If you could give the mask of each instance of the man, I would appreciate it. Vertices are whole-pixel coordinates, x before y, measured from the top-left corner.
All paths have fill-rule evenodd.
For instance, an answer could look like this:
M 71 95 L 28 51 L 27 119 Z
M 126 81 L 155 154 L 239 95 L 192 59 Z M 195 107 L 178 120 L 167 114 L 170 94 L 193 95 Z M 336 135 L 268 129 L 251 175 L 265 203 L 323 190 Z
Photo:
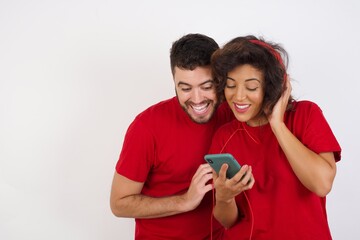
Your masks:
M 111 193 L 111 209 L 115 216 L 135 218 L 136 223 L 135 234 L 135 239 L 208 239 L 212 229 L 215 235 L 221 233 L 221 226 L 211 218 L 213 205 L 211 195 L 212 185 L 209 181 L 212 177 L 212 171 L 210 166 L 204 163 L 203 157 L 207 153 L 214 132 L 220 125 L 234 118 L 226 104 L 220 104 L 215 88 L 210 65 L 211 54 L 219 48 L 217 43 L 209 37 L 199 34 L 188 34 L 173 43 L 170 54 L 171 68 L 177 96 L 154 105 L 138 115 L 128 128 L 114 176 Z

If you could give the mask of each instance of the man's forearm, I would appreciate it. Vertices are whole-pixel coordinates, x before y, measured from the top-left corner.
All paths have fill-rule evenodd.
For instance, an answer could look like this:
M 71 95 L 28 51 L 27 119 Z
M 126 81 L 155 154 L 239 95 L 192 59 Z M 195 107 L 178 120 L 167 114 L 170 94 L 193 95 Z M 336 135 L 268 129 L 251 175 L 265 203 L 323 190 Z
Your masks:
M 111 207 L 113 212 L 115 216 L 119 217 L 140 218 L 156 218 L 174 215 L 191 210 L 187 208 L 185 198 L 183 195 L 179 195 L 167 197 L 157 198 L 145 196 L 145 195 L 138 194 L 136 195 L 126 196 L 126 197 L 119 199 L 113 203 Z

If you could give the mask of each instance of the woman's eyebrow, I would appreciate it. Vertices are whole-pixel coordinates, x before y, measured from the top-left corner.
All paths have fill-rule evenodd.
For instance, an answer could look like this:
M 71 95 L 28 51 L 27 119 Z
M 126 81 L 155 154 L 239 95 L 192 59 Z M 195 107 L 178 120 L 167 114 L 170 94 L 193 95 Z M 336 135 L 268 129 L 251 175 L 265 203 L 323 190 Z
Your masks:
M 260 80 L 256 78 L 248 78 L 250 79 L 246 79 L 245 82 L 250 81 L 255 81 L 253 80 L 260 82 Z
M 255 81 L 253 80 L 260 82 L 260 80 L 256 78 L 248 78 L 250 79 L 245 79 L 245 82 L 250 81 Z M 230 77 L 227 77 L 227 79 L 234 81 L 236 81 L 236 80 Z

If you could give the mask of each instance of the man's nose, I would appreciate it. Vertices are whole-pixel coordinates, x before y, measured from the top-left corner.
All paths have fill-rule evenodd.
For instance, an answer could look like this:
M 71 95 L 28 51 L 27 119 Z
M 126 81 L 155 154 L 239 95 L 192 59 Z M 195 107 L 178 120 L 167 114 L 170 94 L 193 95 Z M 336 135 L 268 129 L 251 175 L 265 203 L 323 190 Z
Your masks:
M 200 89 L 193 89 L 192 96 L 192 102 L 193 102 L 197 104 L 202 102 L 203 101 L 202 94 Z

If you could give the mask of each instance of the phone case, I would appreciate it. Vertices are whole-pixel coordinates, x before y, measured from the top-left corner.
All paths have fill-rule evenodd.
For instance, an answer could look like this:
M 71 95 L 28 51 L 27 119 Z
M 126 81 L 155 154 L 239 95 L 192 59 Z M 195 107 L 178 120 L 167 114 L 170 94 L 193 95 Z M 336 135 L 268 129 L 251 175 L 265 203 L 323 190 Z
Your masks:
M 228 164 L 228 168 L 227 170 L 226 177 L 229 179 L 233 177 L 240 169 L 241 167 L 240 165 L 232 155 L 228 153 L 223 153 L 221 154 L 208 154 L 204 156 L 205 161 L 209 163 L 212 168 L 213 168 L 218 174 L 221 167 L 224 163 Z

